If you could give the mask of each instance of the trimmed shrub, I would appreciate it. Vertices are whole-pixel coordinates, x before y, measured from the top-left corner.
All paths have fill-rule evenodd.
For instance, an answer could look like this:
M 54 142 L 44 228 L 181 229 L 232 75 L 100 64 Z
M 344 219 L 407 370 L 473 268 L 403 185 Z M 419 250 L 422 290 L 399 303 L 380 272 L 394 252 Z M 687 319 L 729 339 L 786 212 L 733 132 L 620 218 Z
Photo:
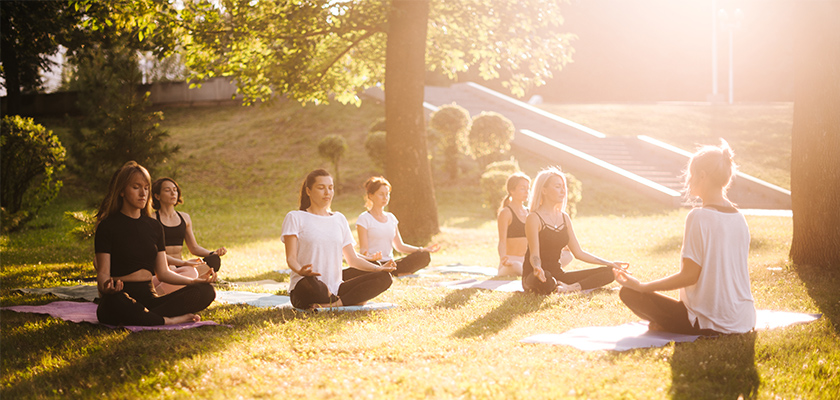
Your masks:
M 506 188 L 506 182 L 509 176 L 514 173 L 520 171 L 518 163 L 512 158 L 510 159 L 491 163 L 486 166 L 485 170 L 480 179 L 480 186 L 482 194 L 483 206 L 492 210 L 495 212 L 496 208 L 501 200 L 507 195 Z
M 514 173 L 520 171 L 518 163 L 512 157 L 508 160 L 505 160 L 493 162 L 489 164 L 485 167 L 485 172 L 490 171 L 499 171 L 508 173 L 509 175 Z
M 318 151 L 320 156 L 330 161 L 333 165 L 335 176 L 335 188 L 339 187 L 340 178 L 339 165 L 340 159 L 348 149 L 347 142 L 343 136 L 336 134 L 331 134 L 322 138 L 318 145 Z
M 375 120 L 371 125 L 368 131 L 371 132 L 375 132 L 380 131 L 385 132 L 386 130 L 386 122 L 385 117 L 380 117 Z
M 453 103 L 451 104 L 442 106 L 436 111 L 431 114 L 429 126 L 433 131 L 433 140 L 442 148 L 444 155 L 444 168 L 449 174 L 451 179 L 457 178 L 458 172 L 458 159 L 461 154 L 466 154 L 468 148 L 466 135 L 469 128 L 471 119 L 469 114 L 464 108 Z
M 63 169 L 66 153 L 57 136 L 40 125 L 34 123 L 33 119 L 16 116 L 4 116 L 0 125 L 0 152 L 4 155 L 0 159 L 0 203 L 2 203 L 2 231 L 11 231 L 17 229 L 34 216 L 44 206 L 48 204 L 56 197 L 63 183 L 55 177 Z
M 582 199 L 582 182 L 578 180 L 575 176 L 569 173 L 565 173 L 567 182 L 567 213 L 572 217 L 576 216 L 577 209 L 576 207 Z
M 510 143 L 513 139 L 514 133 L 514 126 L 512 122 L 501 114 L 493 112 L 483 112 L 472 121 L 469 133 L 469 145 L 471 153 L 480 164 L 484 166 L 493 161 L 499 160 L 510 151 Z
M 387 149 L 386 142 L 386 132 L 382 131 L 371 131 L 367 136 L 364 145 L 367 153 L 373 163 L 378 170 L 383 171 L 385 166 Z

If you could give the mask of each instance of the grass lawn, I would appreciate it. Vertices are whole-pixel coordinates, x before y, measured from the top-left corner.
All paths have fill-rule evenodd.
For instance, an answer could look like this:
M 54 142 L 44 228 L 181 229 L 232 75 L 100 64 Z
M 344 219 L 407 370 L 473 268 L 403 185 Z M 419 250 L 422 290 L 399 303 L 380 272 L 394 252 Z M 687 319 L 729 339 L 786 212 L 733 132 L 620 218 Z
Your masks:
M 93 325 L 69 323 L 38 315 L 1 311 L 2 398 L 87 397 L 126 398 L 439 398 L 554 399 L 560 398 L 715 399 L 840 398 L 840 274 L 788 264 L 792 226 L 791 218 L 748 216 L 752 239 L 750 258 L 752 289 L 757 308 L 825 314 L 816 322 L 781 329 L 624 352 L 585 352 L 563 346 L 521 344 L 519 340 L 537 333 L 558 333 L 577 327 L 619 324 L 638 320 L 609 289 L 589 294 L 545 297 L 516 293 L 436 288 L 434 282 L 468 277 L 433 275 L 395 280 L 391 289 L 375 300 L 400 304 L 395 310 L 356 314 L 308 313 L 215 303 L 200 316 L 231 327 L 210 327 L 181 331 L 129 333 Z M 302 107 L 287 103 L 255 108 L 221 107 L 166 110 L 165 126 L 183 150 L 176 163 L 186 203 L 178 208 L 192 214 L 199 243 L 209 248 L 227 246 L 220 278 L 231 281 L 262 279 L 289 280 L 275 270 L 286 268 L 279 233 L 284 214 L 295 207 L 299 182 L 310 168 L 330 166 L 317 156 L 316 142 L 324 133 L 345 133 L 351 146 L 341 171 L 344 189 L 333 205 L 353 223 L 363 207 L 359 184 L 374 171 L 362 147 L 367 126 L 384 111 L 376 105 Z M 658 278 L 677 269 L 683 223 L 687 210 L 664 210 L 595 180 L 583 176 L 584 197 L 574 224 L 584 249 L 603 257 L 627 260 L 640 279 Z M 92 241 L 79 241 L 68 234 L 75 224 L 63 217 L 63 212 L 91 209 L 87 201 L 65 194 L 40 214 L 25 230 L 1 237 L 0 305 L 47 304 L 55 297 L 17 294 L 12 288 L 79 284 L 79 278 L 92 277 Z M 497 265 L 494 212 L 482 207 L 475 175 L 447 183 L 439 170 L 437 193 L 442 231 L 435 239 L 444 248 L 433 256 L 433 265 L 456 263 L 490 266 Z M 730 140 L 744 165 L 762 164 L 757 145 L 736 134 Z M 773 106 L 756 111 L 754 126 L 763 126 L 766 119 L 781 120 Z M 587 114 L 594 122 L 602 111 L 579 105 L 576 116 L 562 116 L 584 123 Z M 660 111 L 675 120 L 684 119 L 686 130 L 697 128 L 688 116 L 671 116 L 667 106 Z M 666 137 L 650 135 L 677 145 L 691 137 Z M 655 125 L 660 109 L 650 105 L 646 110 Z M 539 163 L 523 162 L 523 167 L 533 173 Z M 770 163 L 782 164 L 790 151 Z M 625 134 L 596 126 L 607 134 Z M 59 131 L 59 121 L 46 121 Z M 786 182 L 764 178 L 781 186 Z

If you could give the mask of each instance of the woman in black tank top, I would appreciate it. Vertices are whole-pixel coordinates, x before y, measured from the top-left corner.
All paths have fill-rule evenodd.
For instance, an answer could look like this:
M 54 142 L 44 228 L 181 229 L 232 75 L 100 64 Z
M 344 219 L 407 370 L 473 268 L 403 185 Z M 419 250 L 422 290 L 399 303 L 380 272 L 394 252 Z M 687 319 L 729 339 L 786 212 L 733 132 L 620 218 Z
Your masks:
M 569 216 L 565 213 L 567 188 L 564 174 L 558 168 L 550 167 L 540 172 L 536 178 L 530 204 L 532 212 L 526 218 L 526 234 L 528 246 L 523 267 L 523 287 L 526 291 L 544 294 L 592 289 L 609 284 L 614 280 L 613 268 L 620 268 L 617 262 L 610 261 L 591 254 L 582 249 L 575 235 Z M 576 259 L 589 263 L 604 265 L 603 267 L 571 271 L 564 271 L 560 261 L 562 250 L 567 244 Z
M 197 243 L 192 227 L 192 222 L 189 214 L 176 211 L 175 207 L 183 202 L 182 193 L 179 185 L 171 178 L 165 177 L 156 180 L 152 186 L 152 206 L 156 210 L 155 216 L 162 226 L 164 230 L 167 259 L 170 269 L 178 274 L 189 277 L 193 277 L 205 274 L 211 269 L 218 271 L 220 264 L 220 257 L 227 252 L 223 246 L 213 252 L 204 248 Z M 159 294 L 170 293 L 183 287 L 176 286 L 152 280 Z M 191 254 L 205 258 L 195 258 L 184 261 L 181 257 L 182 249 L 185 242 Z

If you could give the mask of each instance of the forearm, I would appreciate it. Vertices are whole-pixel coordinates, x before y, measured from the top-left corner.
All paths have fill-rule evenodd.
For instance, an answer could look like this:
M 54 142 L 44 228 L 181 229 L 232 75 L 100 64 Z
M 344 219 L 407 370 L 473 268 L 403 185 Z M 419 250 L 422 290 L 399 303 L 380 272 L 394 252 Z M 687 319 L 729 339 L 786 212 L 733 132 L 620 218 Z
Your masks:
M 666 291 L 681 289 L 694 283 L 688 277 L 681 273 L 677 273 L 660 279 L 641 284 L 641 288 L 643 292 Z
M 607 265 L 612 263 L 612 261 L 607 260 L 582 250 L 573 253 L 576 259 L 587 263 L 599 265 Z
M 374 272 L 382 270 L 382 267 L 377 264 L 368 261 L 362 258 L 357 256 L 358 257 L 353 257 L 347 260 L 349 266 L 353 268 L 358 269 L 363 271 Z

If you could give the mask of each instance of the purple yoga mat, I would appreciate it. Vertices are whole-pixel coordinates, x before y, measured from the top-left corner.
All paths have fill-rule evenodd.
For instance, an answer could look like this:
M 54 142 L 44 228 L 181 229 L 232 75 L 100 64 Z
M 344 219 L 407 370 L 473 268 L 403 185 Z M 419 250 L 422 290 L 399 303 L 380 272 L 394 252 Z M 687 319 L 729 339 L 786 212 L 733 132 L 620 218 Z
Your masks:
M 77 323 L 86 322 L 94 324 L 99 324 L 114 329 L 122 327 L 132 332 L 148 330 L 178 330 L 194 328 L 202 326 L 218 326 L 218 323 L 211 321 L 204 321 L 171 325 L 149 326 L 115 326 L 100 323 L 96 316 L 96 304 L 88 302 L 57 301 L 45 305 L 31 306 L 26 305 L 3 307 L 0 309 L 18 312 L 45 314 L 67 321 Z

